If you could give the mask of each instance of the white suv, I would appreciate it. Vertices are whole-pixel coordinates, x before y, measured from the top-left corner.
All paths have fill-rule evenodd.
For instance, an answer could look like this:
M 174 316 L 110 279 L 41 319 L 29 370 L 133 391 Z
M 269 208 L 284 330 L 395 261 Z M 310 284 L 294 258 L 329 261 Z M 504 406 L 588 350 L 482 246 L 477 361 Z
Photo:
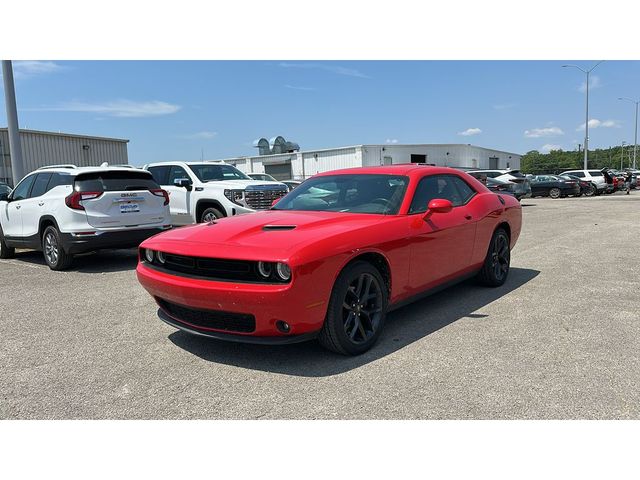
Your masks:
M 108 167 L 78 167 L 68 165 L 53 167 L 44 167 L 26 176 L 9 195 L 0 195 L 0 259 L 13 257 L 16 248 L 29 248 L 43 251 L 46 263 L 53 270 L 61 270 L 69 267 L 75 254 L 106 248 L 130 248 L 138 245 L 146 238 L 170 228 L 169 199 L 167 192 L 161 189 L 148 172 L 139 169 Z
M 171 200 L 170 208 L 173 225 L 182 225 L 206 222 L 219 218 L 254 212 L 270 208 L 273 202 L 288 193 L 288 187 L 282 183 L 271 181 L 261 181 L 253 180 L 245 174 L 231 165 L 220 162 L 164 162 L 145 165 L 143 168 L 151 172 L 156 182 L 169 192 Z
M 605 176 L 603 172 L 599 170 L 570 170 L 568 171 L 564 171 L 559 175 L 570 175 L 578 177 L 582 180 L 588 181 L 594 184 L 597 189 L 597 193 L 602 193 L 606 192 L 607 188 L 607 181 Z

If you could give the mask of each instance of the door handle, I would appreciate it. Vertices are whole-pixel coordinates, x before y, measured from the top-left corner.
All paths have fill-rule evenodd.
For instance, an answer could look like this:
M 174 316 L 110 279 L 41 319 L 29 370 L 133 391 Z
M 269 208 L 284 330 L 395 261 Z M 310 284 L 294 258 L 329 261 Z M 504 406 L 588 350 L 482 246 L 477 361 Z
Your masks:
M 44 204 L 44 202 L 39 202 L 38 204 L 39 206 L 43 206 Z
M 468 214 L 466 214 L 465 217 L 465 219 L 470 220 L 472 219 L 472 216 Z
M 20 209 L 21 207 L 21 205 L 16 205 L 16 209 Z

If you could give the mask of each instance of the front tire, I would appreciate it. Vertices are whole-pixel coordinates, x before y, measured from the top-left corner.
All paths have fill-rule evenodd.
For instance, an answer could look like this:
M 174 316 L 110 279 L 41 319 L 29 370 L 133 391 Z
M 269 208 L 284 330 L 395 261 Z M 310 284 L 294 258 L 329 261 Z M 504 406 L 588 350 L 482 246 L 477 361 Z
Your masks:
M 507 279 L 510 268 L 510 243 L 508 233 L 503 229 L 499 227 L 494 233 L 490 242 L 486 258 L 482 268 L 477 277 L 479 282 L 484 285 L 492 287 L 497 287 L 503 285 Z
M 209 207 L 204 210 L 201 215 L 199 221 L 201 223 L 207 223 L 217 219 L 223 218 L 224 214 L 219 210 L 213 207 Z
M 338 277 L 334 285 L 330 299 L 324 324 L 318 339 L 322 346 L 337 353 L 345 355 L 359 355 L 370 349 L 377 341 L 384 325 L 388 300 L 388 289 L 379 271 L 370 263 L 359 261 L 344 269 Z
M 7 245 L 4 239 L 4 236 L 1 229 L 0 230 L 0 259 L 9 259 L 14 257 L 15 255 L 15 248 L 7 246 Z
M 42 248 L 45 261 L 51 270 L 58 271 L 66 269 L 70 266 L 73 260 L 73 256 L 65 252 L 62 246 L 58 230 L 53 226 L 48 226 L 45 230 L 42 237 Z

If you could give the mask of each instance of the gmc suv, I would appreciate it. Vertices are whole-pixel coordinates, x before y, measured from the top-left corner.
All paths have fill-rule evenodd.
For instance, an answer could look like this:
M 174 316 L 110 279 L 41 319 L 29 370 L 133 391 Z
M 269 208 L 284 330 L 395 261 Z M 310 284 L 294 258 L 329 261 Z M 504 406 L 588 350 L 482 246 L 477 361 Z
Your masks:
M 77 167 L 73 165 L 40 168 L 23 178 L 10 194 L 0 194 L 0 259 L 12 258 L 16 248 L 25 248 L 43 251 L 46 263 L 53 270 L 62 270 L 70 266 L 75 254 L 106 248 L 128 248 L 137 246 L 146 238 L 170 228 L 169 199 L 167 192 L 161 189 L 148 172 L 138 169 L 108 167 Z

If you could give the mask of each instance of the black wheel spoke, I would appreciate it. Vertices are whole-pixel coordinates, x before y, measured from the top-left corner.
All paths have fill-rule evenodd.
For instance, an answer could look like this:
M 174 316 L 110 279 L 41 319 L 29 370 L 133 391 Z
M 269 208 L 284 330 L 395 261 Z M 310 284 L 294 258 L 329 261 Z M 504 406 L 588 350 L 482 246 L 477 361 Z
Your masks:
M 369 273 L 362 273 L 358 277 L 353 279 L 346 290 L 342 305 L 344 330 L 347 337 L 350 341 L 356 344 L 360 344 L 366 342 L 376 333 L 382 314 L 382 293 L 381 286 L 375 276 Z

